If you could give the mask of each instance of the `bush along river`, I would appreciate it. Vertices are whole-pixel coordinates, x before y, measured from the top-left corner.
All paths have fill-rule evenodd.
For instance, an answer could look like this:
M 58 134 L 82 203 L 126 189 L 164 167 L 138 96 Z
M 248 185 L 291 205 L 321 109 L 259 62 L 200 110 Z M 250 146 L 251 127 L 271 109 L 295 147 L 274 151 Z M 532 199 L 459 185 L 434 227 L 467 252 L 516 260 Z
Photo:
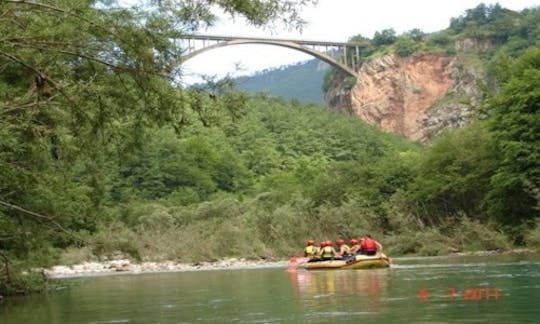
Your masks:
M 540 318 L 540 254 L 518 254 L 511 255 L 396 258 L 389 269 L 308 271 L 300 269 L 288 272 L 284 266 L 263 268 L 128 274 L 58 279 L 51 290 L 44 294 L 7 298 L 0 304 L 0 323 L 307 323 L 390 323 L 394 322 L 439 323 L 487 322 L 492 323 L 534 323 Z

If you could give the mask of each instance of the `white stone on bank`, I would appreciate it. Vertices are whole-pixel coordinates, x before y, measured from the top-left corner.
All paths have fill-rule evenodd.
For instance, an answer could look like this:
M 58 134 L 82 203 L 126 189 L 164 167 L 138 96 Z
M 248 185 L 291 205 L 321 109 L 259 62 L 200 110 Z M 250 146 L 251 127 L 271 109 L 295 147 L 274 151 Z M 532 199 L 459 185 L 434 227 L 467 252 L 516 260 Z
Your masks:
M 274 268 L 287 267 L 287 261 L 275 261 L 271 262 L 262 260 L 249 260 L 232 258 L 213 262 L 202 262 L 195 264 L 189 264 L 177 263 L 170 261 L 133 263 L 127 259 L 112 260 L 100 262 L 86 262 L 71 266 L 58 265 L 44 270 L 44 274 L 50 278 L 64 278 L 75 277 L 92 276 L 121 273 L 130 274 L 168 272 L 195 271 L 204 270 L 235 269 Z

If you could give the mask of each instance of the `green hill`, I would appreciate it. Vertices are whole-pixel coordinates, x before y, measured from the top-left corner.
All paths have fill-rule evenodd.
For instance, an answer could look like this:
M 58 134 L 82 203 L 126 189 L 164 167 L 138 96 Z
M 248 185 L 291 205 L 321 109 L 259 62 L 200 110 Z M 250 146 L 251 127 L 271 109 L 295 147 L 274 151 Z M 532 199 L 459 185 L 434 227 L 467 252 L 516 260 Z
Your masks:
M 324 77 L 329 68 L 329 65 L 319 60 L 314 59 L 293 65 L 284 66 L 274 69 L 270 69 L 259 72 L 253 75 L 240 77 L 235 79 L 238 89 L 251 93 L 266 93 L 274 97 L 278 97 L 286 99 L 295 99 L 303 103 L 315 103 L 320 105 L 324 105 L 322 88 Z

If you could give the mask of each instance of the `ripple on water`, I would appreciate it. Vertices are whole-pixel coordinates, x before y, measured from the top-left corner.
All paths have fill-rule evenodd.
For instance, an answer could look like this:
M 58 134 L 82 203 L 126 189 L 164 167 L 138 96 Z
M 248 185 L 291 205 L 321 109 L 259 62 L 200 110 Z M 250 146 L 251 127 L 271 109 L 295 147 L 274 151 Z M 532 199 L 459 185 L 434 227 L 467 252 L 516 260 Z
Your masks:
M 239 320 L 239 323 L 279 323 L 283 323 L 285 319 L 285 318 L 278 317 L 276 318 L 270 318 L 267 317 L 259 319 Z
M 321 298 L 325 298 L 333 295 L 331 294 L 316 294 L 318 295 L 314 295 L 313 298 L 316 299 Z
M 505 273 L 500 273 L 498 274 L 491 274 L 487 275 L 487 277 L 494 278 L 514 278 L 514 276 L 513 274 Z
M 382 301 L 394 302 L 395 301 L 402 301 L 409 300 L 412 298 L 404 297 L 392 297 L 390 298 L 383 298 Z
M 494 268 L 504 266 L 536 266 L 540 265 L 540 262 L 536 261 L 520 261 L 498 262 L 491 262 L 487 263 L 483 262 L 461 263 L 433 263 L 403 264 L 395 263 L 395 260 L 391 268 L 394 269 L 407 269 L 430 268 L 474 268 L 487 267 Z
M 377 312 L 356 312 L 334 311 L 329 311 L 327 312 L 312 312 L 305 315 L 306 318 L 330 318 L 345 317 L 368 316 L 380 314 Z
M 433 264 L 409 264 L 405 265 L 401 264 L 392 264 L 392 268 L 395 269 L 423 269 L 430 268 L 428 269 L 439 268 L 467 268 L 484 267 L 488 264 L 482 263 L 455 263 L 447 264 L 449 263 L 439 264 L 435 263 Z

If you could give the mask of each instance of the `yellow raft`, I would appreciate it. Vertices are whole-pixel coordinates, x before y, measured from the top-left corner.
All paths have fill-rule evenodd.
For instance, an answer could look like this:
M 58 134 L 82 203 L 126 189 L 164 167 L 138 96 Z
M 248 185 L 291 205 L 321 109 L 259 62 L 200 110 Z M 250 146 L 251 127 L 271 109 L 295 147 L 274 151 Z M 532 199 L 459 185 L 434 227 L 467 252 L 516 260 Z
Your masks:
M 310 261 L 302 264 L 302 267 L 307 270 L 326 270 L 349 269 L 365 269 L 386 268 L 390 267 L 392 259 L 381 253 L 373 256 L 360 255 L 356 255 L 348 259 L 342 260 L 332 260 Z

